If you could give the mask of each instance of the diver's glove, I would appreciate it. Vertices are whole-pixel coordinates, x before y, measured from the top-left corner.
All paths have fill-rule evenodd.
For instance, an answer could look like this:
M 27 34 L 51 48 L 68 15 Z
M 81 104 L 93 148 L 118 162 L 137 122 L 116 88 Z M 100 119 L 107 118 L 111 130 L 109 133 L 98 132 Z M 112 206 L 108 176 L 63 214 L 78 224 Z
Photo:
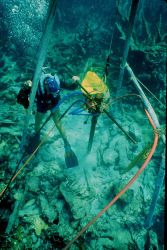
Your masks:
M 28 109 L 29 103 L 29 96 L 31 91 L 31 87 L 27 85 L 24 85 L 20 90 L 17 96 L 17 102 L 22 105 L 25 109 Z
M 74 76 L 70 79 L 66 80 L 68 79 L 64 79 L 66 78 L 62 75 L 61 77 L 60 75 L 61 88 L 64 89 L 70 90 L 74 90 L 78 88 L 78 85 L 77 80 L 78 82 L 80 78 L 78 76 Z

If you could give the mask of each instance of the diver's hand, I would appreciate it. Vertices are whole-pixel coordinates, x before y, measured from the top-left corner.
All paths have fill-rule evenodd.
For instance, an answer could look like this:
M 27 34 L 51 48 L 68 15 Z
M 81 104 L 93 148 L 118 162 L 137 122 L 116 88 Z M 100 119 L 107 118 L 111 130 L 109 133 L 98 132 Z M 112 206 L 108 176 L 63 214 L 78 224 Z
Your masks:
M 29 105 L 29 97 L 31 90 L 31 81 L 26 81 L 28 82 L 25 82 L 23 86 L 20 90 L 19 93 L 18 92 L 16 99 L 17 97 L 17 103 L 21 104 L 25 109 L 28 109 Z
M 32 81 L 30 80 L 28 80 L 23 84 L 28 87 L 32 87 Z
M 74 82 L 79 81 L 80 81 L 80 77 L 76 76 L 73 76 L 72 79 Z

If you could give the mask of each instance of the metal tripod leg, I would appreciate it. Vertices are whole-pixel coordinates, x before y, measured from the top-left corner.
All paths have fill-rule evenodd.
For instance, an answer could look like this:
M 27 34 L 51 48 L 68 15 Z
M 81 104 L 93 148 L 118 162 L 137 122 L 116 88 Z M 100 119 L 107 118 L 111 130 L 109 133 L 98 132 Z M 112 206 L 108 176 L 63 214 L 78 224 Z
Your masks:
M 90 153 L 92 146 L 94 136 L 97 122 L 99 115 L 94 115 L 93 117 L 92 115 L 91 126 L 89 137 L 89 141 L 88 144 L 87 153 Z

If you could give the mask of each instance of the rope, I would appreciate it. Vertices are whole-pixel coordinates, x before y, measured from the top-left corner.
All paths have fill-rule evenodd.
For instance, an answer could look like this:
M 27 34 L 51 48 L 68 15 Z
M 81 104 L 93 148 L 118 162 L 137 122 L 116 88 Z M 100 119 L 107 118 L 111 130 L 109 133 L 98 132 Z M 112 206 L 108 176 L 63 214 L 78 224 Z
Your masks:
M 120 99 L 121 99 L 131 96 L 135 96 L 140 98 L 141 99 L 142 99 L 140 95 L 132 93 L 128 93 L 128 94 L 121 96 L 118 97 L 110 100 L 110 103 L 117 101 Z
M 6 192 L 9 187 L 9 186 L 16 178 L 21 172 L 30 161 L 41 146 L 47 139 L 48 138 L 50 134 L 53 130 L 55 128 L 56 124 L 54 124 L 54 125 L 48 132 L 43 139 L 37 146 L 35 150 L 33 152 L 28 158 L 21 168 L 17 171 L 17 167 L 13 175 L 6 186 L 6 187 L 1 191 L 0 196 L 1 201 Z M 75 105 L 78 101 L 78 100 L 74 102 L 65 110 L 65 111 L 61 116 L 59 119 L 59 121 L 63 118 L 73 105 Z M 48 119 L 52 116 L 49 116 L 39 130 L 43 128 L 45 124 L 50 120 Z M 17 166 L 19 166 L 21 162 L 23 159 L 23 157 L 22 157 L 19 162 Z
M 136 78 L 141 85 L 155 98 L 166 110 L 166 106 L 152 93 L 141 81 L 140 81 L 136 76 Z
M 44 143 L 49 136 L 53 129 L 54 129 L 55 125 L 52 127 L 52 128 L 47 134 L 44 138 L 38 145 L 31 155 L 30 155 L 26 161 L 23 165 L 12 178 L 10 182 L 10 183 L 14 181 L 15 179 L 21 172 L 33 157 L 38 150 L 40 146 Z M 2 198 L 2 197 L 9 186 L 8 184 L 1 192 L 0 194 L 0 198 Z
M 139 176 L 144 170 L 148 164 L 152 157 L 154 153 L 158 143 L 158 134 L 156 133 L 154 133 L 154 142 L 152 146 L 151 150 L 146 160 L 139 170 L 137 172 L 124 188 L 106 205 L 92 220 L 87 223 L 87 225 L 81 229 L 77 235 L 71 240 L 63 250 L 67 250 L 91 225 L 95 223 L 97 219 L 103 215 L 116 201 L 123 195 L 136 180 Z M 156 131 L 156 127 L 150 115 L 146 109 L 145 110 L 146 114 L 154 131 Z
M 20 164 L 21 164 L 23 160 L 26 155 L 26 151 L 25 150 L 22 156 L 17 164 L 14 172 L 12 176 L 6 186 L 3 191 L 3 193 L 0 193 L 0 199 L 1 201 L 5 193 L 8 189 L 13 180 L 13 178 L 17 172 L 18 169 Z M 51 113 L 46 119 L 42 126 L 41 126 L 37 132 L 37 133 L 41 131 L 41 130 L 46 124 L 50 119 L 52 115 Z

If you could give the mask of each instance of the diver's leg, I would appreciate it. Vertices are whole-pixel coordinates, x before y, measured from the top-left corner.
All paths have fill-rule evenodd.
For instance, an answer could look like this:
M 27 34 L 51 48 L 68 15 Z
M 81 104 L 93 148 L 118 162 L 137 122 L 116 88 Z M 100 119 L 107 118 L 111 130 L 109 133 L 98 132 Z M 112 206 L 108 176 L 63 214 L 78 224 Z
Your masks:
M 69 142 L 67 140 L 67 136 L 60 120 L 59 121 L 60 115 L 60 113 L 58 109 L 56 112 L 52 113 L 52 117 L 55 124 L 64 142 L 65 143 Z
M 35 116 L 35 131 L 36 133 L 39 132 L 39 128 L 40 130 L 42 119 L 43 121 L 44 114 L 40 112 L 37 112 Z
M 77 157 L 71 148 L 71 147 L 70 143 L 69 143 L 64 129 L 60 120 L 60 114 L 58 109 L 56 112 L 52 113 L 53 120 L 62 138 L 64 143 L 65 157 L 65 161 L 68 168 L 69 168 L 73 167 L 78 166 L 78 161 Z
M 27 150 L 28 153 L 31 154 L 34 152 L 35 152 L 35 150 L 39 144 L 40 140 L 40 133 L 39 129 L 40 129 L 43 116 L 43 113 L 37 112 L 35 116 L 35 133 L 33 133 L 31 137 L 30 138 L 30 139 Z

